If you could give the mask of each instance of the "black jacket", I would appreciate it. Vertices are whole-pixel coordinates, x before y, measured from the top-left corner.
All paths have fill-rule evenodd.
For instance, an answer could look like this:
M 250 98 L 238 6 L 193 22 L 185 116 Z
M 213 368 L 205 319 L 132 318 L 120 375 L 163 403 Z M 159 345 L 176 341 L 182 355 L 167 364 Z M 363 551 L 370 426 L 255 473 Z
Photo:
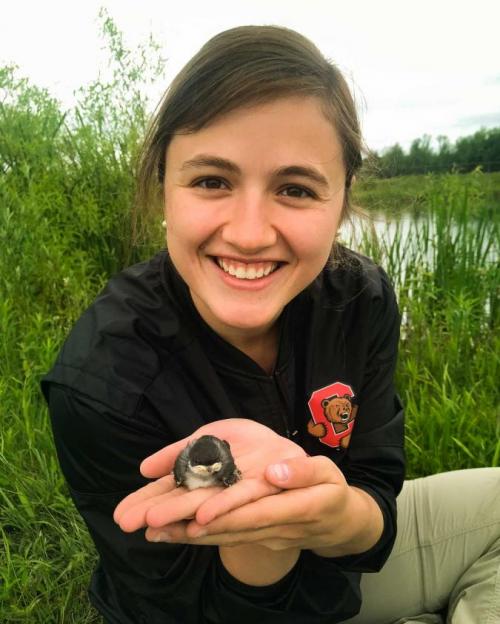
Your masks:
M 270 377 L 252 360 L 217 335 L 203 322 L 193 305 L 188 290 L 164 252 L 117 275 L 75 325 L 50 373 L 41 382 L 48 403 L 59 460 L 73 499 L 87 525 L 101 558 L 90 587 L 91 601 L 110 623 L 185 624 L 253 623 L 336 623 L 356 614 L 360 605 L 359 586 L 360 572 L 379 570 L 392 549 L 396 528 L 395 498 L 402 485 L 404 471 L 402 410 L 393 385 L 400 319 L 392 289 L 384 272 L 364 258 L 347 251 L 343 268 L 327 269 L 287 306 L 282 316 L 279 353 L 275 373 Z M 191 433 L 205 423 L 231 417 L 252 418 L 293 439 L 311 455 L 326 454 L 339 465 L 348 482 L 371 493 L 383 511 L 385 526 L 381 540 L 367 553 L 339 558 L 324 558 L 303 550 L 296 567 L 277 584 L 266 587 L 248 587 L 230 576 L 220 562 L 217 548 L 148 543 L 142 531 L 124 534 L 112 520 L 113 509 L 124 496 L 148 482 L 139 474 L 139 464 L 146 456 Z

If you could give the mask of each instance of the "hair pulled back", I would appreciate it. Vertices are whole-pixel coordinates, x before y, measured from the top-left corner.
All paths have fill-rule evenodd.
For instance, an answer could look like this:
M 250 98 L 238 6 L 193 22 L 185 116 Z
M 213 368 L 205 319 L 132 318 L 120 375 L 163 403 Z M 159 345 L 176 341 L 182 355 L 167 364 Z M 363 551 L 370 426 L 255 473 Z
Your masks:
M 236 109 L 270 101 L 283 97 L 300 95 L 317 97 L 320 101 L 325 115 L 335 127 L 341 141 L 346 177 L 346 186 L 343 219 L 350 213 L 349 192 L 353 177 L 362 164 L 360 130 L 355 105 L 349 88 L 340 70 L 325 58 L 315 45 L 301 34 L 284 27 L 247 25 L 230 29 L 212 37 L 185 66 L 170 84 L 152 119 L 141 151 L 138 170 L 137 203 L 139 209 L 146 211 L 156 204 L 161 196 L 166 163 L 166 152 L 174 134 L 195 132 L 208 125 L 218 117 Z

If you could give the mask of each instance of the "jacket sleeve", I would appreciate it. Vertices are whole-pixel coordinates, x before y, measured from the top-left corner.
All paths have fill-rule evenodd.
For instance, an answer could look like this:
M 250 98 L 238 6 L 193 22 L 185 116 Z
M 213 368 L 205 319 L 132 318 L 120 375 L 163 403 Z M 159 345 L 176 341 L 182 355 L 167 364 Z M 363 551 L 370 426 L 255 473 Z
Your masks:
M 365 353 L 364 370 L 359 397 L 358 413 L 350 445 L 341 466 L 348 483 L 364 490 L 373 497 L 380 507 L 384 518 L 384 530 L 380 539 L 370 550 L 360 554 L 338 558 L 337 562 L 342 568 L 362 572 L 372 572 L 380 570 L 390 554 L 395 540 L 397 528 L 396 498 L 402 487 L 405 469 L 404 444 L 404 417 L 403 408 L 394 385 L 394 377 L 397 359 L 400 324 L 400 315 L 392 287 L 385 273 L 378 268 L 379 276 L 378 284 L 380 288 L 367 306 L 368 314 L 362 330 L 358 329 L 358 334 L 364 334 L 361 339 L 367 346 L 363 349 L 359 348 L 355 353 Z
M 148 418 L 132 420 L 87 396 L 67 387 L 52 383 L 45 386 L 44 391 L 48 402 L 57 454 L 74 503 L 86 524 L 100 557 L 100 562 L 93 576 L 90 592 L 91 601 L 110 623 L 123 624 L 172 622 L 186 624 L 220 624 L 238 619 L 242 624 L 260 622 L 298 624 L 305 621 L 315 624 L 341 621 L 355 614 L 359 607 L 359 575 L 341 572 L 333 560 L 320 561 L 307 552 L 303 552 L 297 564 L 285 578 L 273 585 L 265 587 L 249 587 L 231 577 L 221 564 L 216 547 L 148 543 L 145 539 L 143 530 L 126 534 L 114 522 L 112 516 L 114 508 L 123 497 L 147 483 L 138 470 L 142 459 L 171 442 L 162 430 L 153 426 Z

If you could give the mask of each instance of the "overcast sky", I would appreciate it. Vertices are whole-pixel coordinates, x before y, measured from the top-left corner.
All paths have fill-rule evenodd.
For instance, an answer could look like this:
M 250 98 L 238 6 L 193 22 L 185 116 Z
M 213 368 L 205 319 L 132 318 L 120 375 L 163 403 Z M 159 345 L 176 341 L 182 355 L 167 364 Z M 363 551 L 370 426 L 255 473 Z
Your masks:
M 500 126 L 500 0 L 494 0 L 398 0 L 245 0 L 0 0 L 0 64 L 16 63 L 21 75 L 29 77 L 37 85 L 46 87 L 68 107 L 73 103 L 73 91 L 96 78 L 105 60 L 99 35 L 98 15 L 100 7 L 105 7 L 124 35 L 126 44 L 132 48 L 151 34 L 162 46 L 167 62 L 166 80 L 151 92 L 152 105 L 172 77 L 209 37 L 221 31 L 240 24 L 276 24 L 294 28 L 314 41 L 324 54 L 338 64 L 355 88 L 366 141 L 371 148 L 380 149 L 398 142 L 405 147 L 415 138 L 427 133 L 435 137 L 443 133 L 453 140 L 483 127 Z

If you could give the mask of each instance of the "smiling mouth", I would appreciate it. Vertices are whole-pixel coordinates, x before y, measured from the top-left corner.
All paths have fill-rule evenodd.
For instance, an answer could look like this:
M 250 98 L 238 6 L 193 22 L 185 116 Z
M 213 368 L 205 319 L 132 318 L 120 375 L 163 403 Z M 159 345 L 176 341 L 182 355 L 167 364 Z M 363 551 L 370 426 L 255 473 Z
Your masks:
M 259 262 L 252 262 L 246 263 L 240 262 L 230 259 L 218 257 L 213 257 L 214 262 L 226 273 L 238 279 L 247 280 L 255 280 L 264 277 L 266 277 L 277 270 L 283 263 L 273 261 Z

